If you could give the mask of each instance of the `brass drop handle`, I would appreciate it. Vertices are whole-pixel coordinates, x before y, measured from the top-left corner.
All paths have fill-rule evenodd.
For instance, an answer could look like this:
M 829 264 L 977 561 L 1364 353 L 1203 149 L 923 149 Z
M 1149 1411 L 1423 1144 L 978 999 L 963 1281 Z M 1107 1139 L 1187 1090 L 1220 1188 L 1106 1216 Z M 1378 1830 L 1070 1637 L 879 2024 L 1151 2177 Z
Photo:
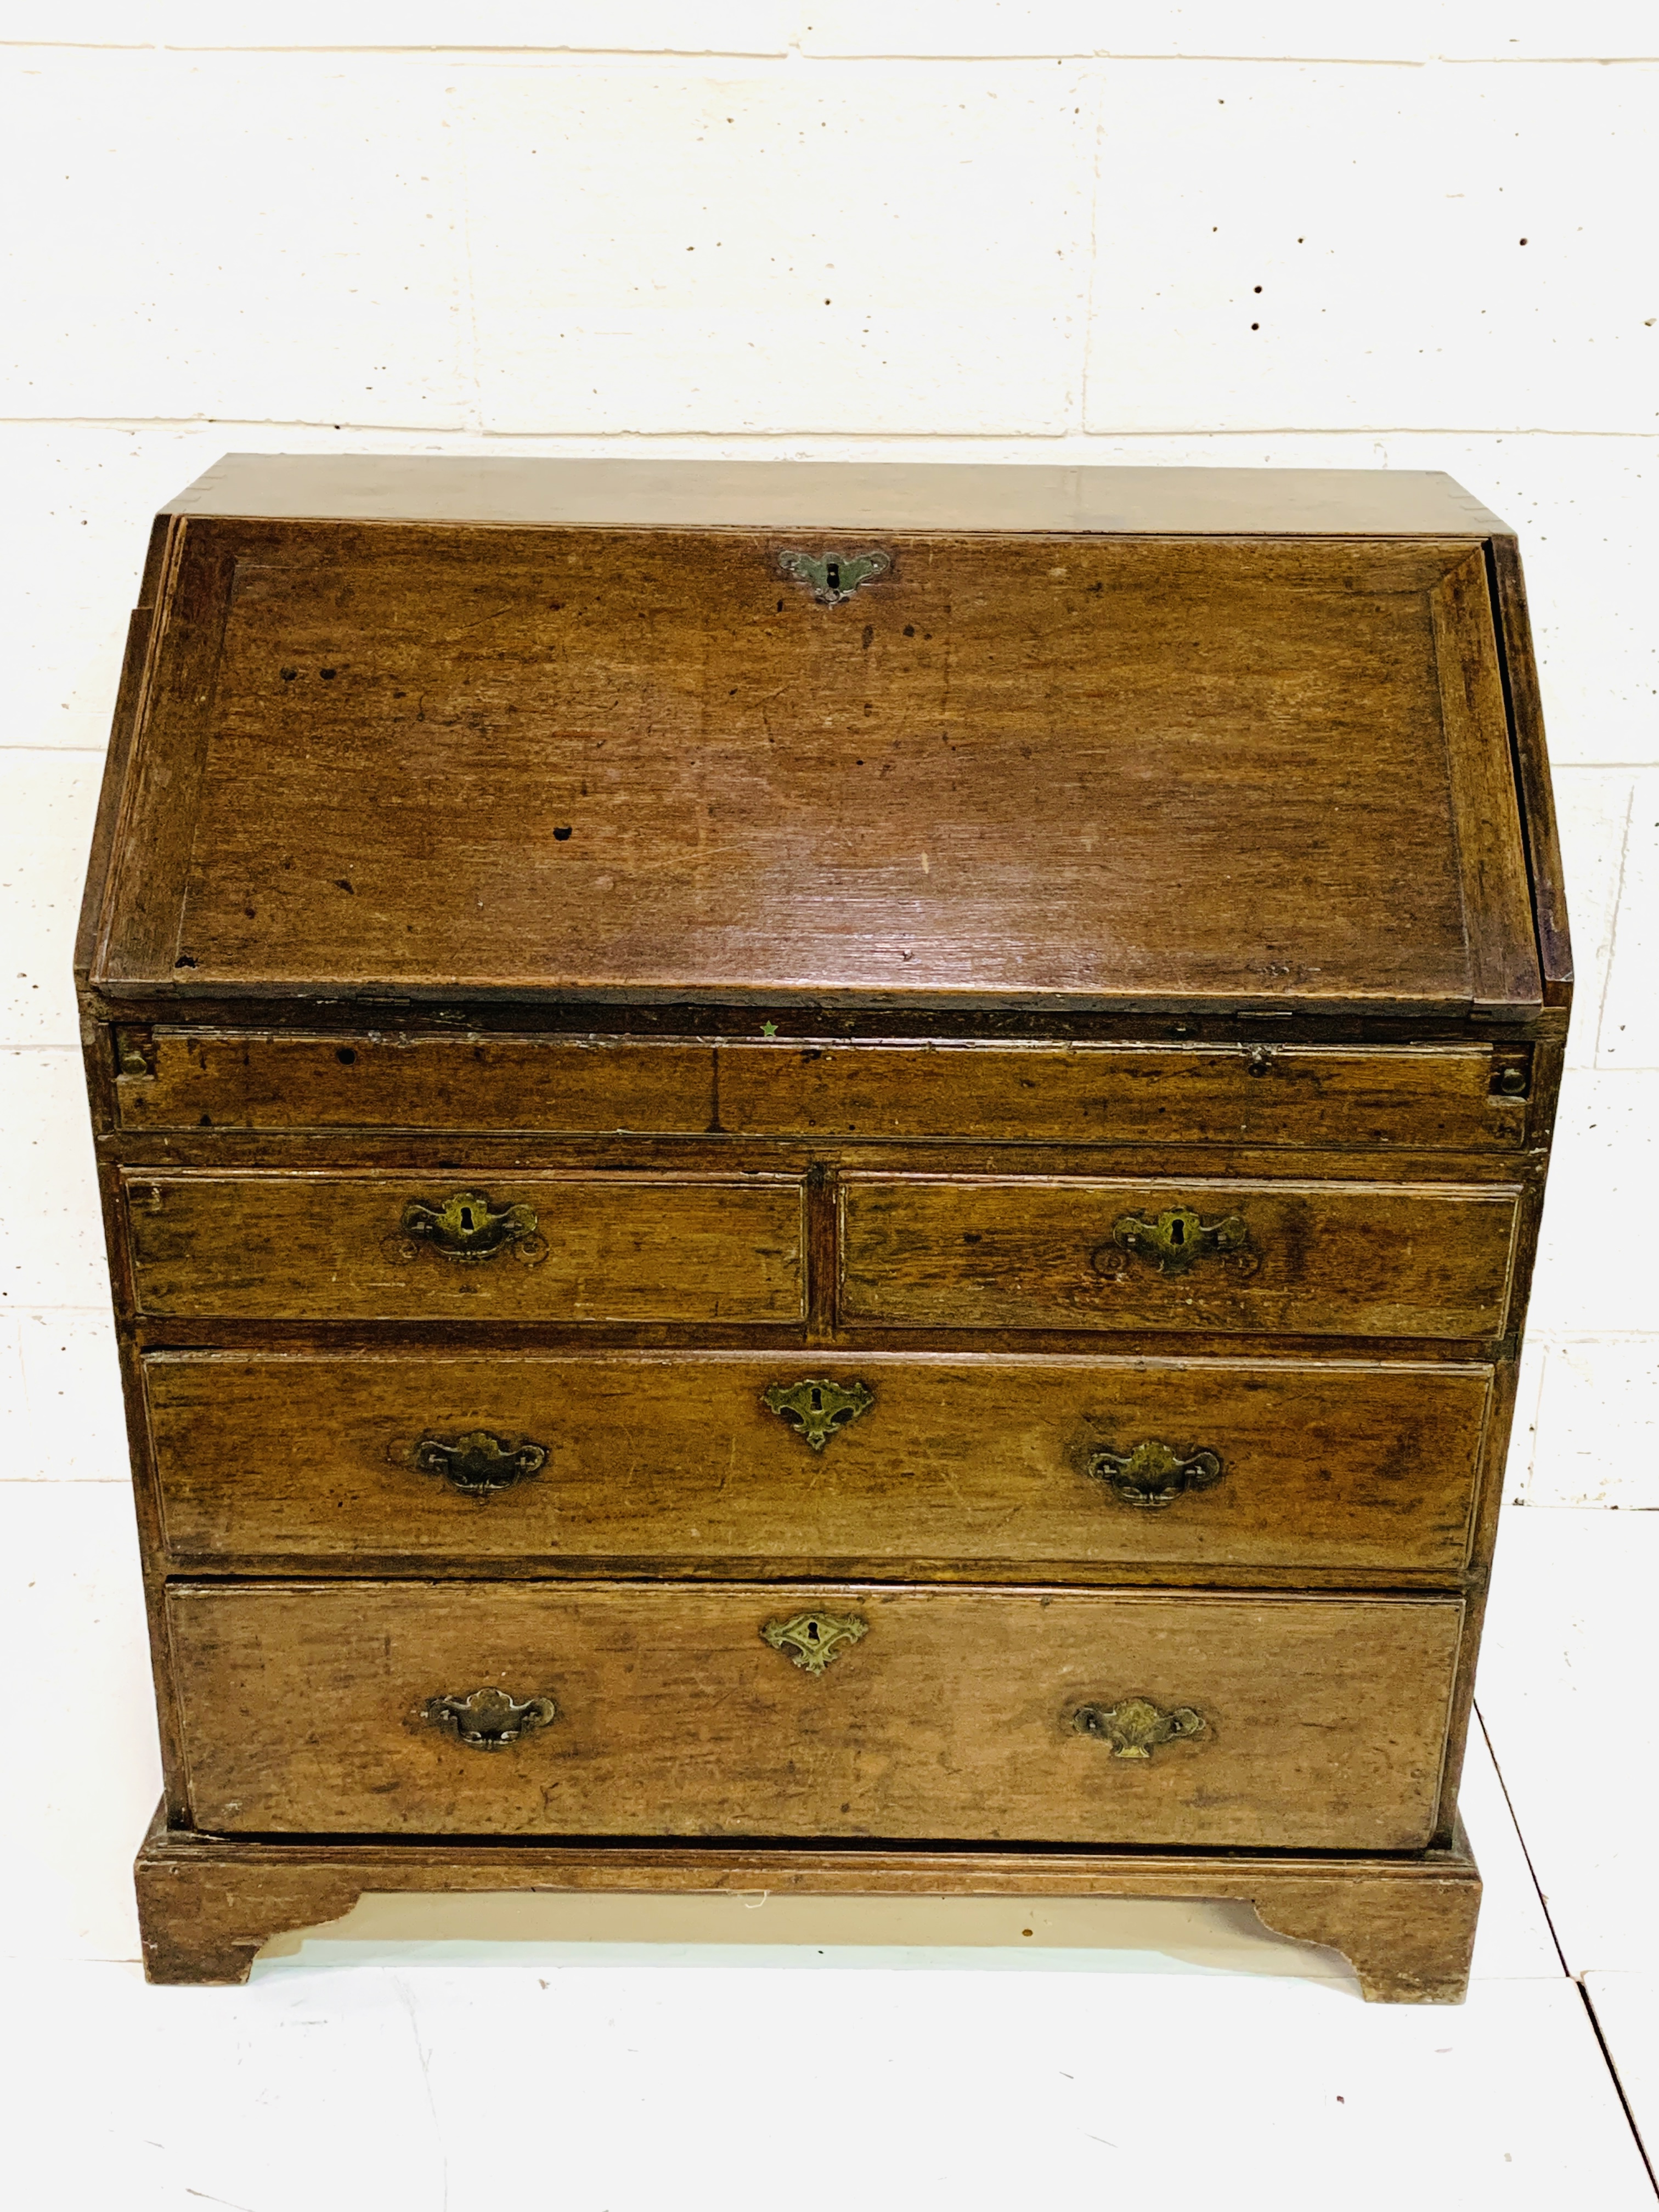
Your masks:
M 467 1694 L 439 1695 L 428 1700 L 424 1709 L 424 1720 L 453 1734 L 467 1747 L 491 1751 L 505 1749 L 526 1736 L 550 1724 L 557 1716 L 553 1699 L 543 1695 L 520 1701 L 498 1688 L 485 1687 Z
M 1236 1213 L 1207 1222 L 1188 1207 L 1163 1210 L 1152 1219 L 1141 1213 L 1125 1213 L 1114 1221 L 1110 1243 L 1098 1246 L 1091 1256 L 1096 1272 L 1119 1279 L 1125 1279 L 1125 1253 L 1141 1261 L 1160 1274 L 1176 1277 L 1185 1273 L 1203 1259 L 1214 1257 L 1233 1274 L 1254 1275 L 1261 1261 L 1249 1248 L 1247 1224 Z
M 420 1472 L 438 1475 L 457 1491 L 473 1497 L 487 1497 L 531 1478 L 546 1463 L 549 1449 L 529 1440 L 515 1444 L 486 1430 L 475 1430 L 448 1439 L 428 1433 L 419 1440 L 413 1452 L 414 1465 Z
M 414 1260 L 424 1246 L 447 1261 L 479 1265 L 507 1253 L 525 1265 L 536 1265 L 547 1255 L 547 1242 L 539 1233 L 536 1211 L 522 1202 L 496 1208 L 483 1192 L 461 1189 L 436 1203 L 412 1199 L 402 1209 L 399 1236 L 384 1240 L 388 1256 L 403 1262 Z
M 1184 1492 L 1211 1488 L 1223 1480 L 1224 1463 L 1215 1452 L 1202 1449 L 1184 1458 L 1160 1440 L 1148 1438 L 1134 1444 L 1127 1454 L 1101 1448 L 1091 1454 L 1086 1464 L 1089 1475 L 1104 1482 L 1117 1502 L 1134 1509 L 1164 1510 Z
M 1073 1728 L 1079 1733 L 1106 1743 L 1115 1759 L 1149 1760 L 1155 1749 L 1173 1741 L 1194 1737 L 1205 1731 L 1205 1717 L 1194 1709 L 1184 1706 L 1165 1711 L 1150 1700 L 1136 1696 L 1109 1707 L 1089 1703 L 1078 1707 L 1073 1714 Z
M 875 1393 L 860 1380 L 843 1384 L 821 1376 L 806 1378 L 790 1385 L 775 1384 L 763 1392 L 762 1403 L 803 1438 L 814 1453 L 821 1453 L 830 1440 L 842 1429 L 866 1413 L 875 1403 Z
M 764 1623 L 760 1632 L 764 1642 L 789 1656 L 796 1666 L 812 1676 L 817 1676 L 848 1648 L 862 1638 L 868 1631 L 868 1622 L 859 1616 L 837 1616 L 810 1608 L 788 1619 Z

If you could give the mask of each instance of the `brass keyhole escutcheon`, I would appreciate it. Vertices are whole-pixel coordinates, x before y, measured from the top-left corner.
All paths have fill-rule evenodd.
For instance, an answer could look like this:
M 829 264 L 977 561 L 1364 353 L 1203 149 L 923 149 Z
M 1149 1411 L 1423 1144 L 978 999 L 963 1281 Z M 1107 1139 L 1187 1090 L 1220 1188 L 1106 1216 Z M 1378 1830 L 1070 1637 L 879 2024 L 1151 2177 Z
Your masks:
M 523 1202 L 496 1208 L 484 1192 L 463 1189 L 436 1203 L 412 1199 L 404 1207 L 400 1221 L 401 1237 L 386 1239 L 383 1247 L 389 1257 L 399 1261 L 411 1261 L 423 1246 L 448 1261 L 481 1265 L 506 1252 L 525 1265 L 535 1265 L 546 1257 L 548 1246 L 539 1231 L 537 1212 Z
M 815 1453 L 821 1453 L 834 1436 L 874 1406 L 876 1394 L 860 1380 L 842 1384 L 823 1376 L 805 1378 L 790 1385 L 775 1384 L 763 1392 L 762 1403 L 799 1434 Z
M 779 571 L 787 577 L 807 586 L 817 602 L 828 607 L 846 603 L 860 590 L 892 572 L 893 556 L 885 551 L 872 550 L 852 556 L 836 551 L 817 556 L 796 550 L 785 550 L 778 556 Z
M 1096 1249 L 1091 1262 L 1100 1274 L 1121 1277 L 1121 1253 L 1128 1253 L 1162 1275 L 1183 1275 L 1201 1260 L 1212 1256 L 1235 1273 L 1254 1274 L 1260 1262 L 1249 1248 L 1247 1226 L 1241 1216 L 1230 1215 L 1207 1222 L 1189 1207 L 1168 1208 L 1152 1218 L 1139 1213 L 1125 1213 L 1114 1222 L 1110 1243 Z
M 858 1616 L 838 1616 L 812 1609 L 805 1611 L 787 1620 L 768 1622 L 759 1631 L 765 1643 L 786 1653 L 797 1667 L 812 1676 L 819 1676 L 843 1650 L 861 1639 L 867 1633 L 868 1622 Z

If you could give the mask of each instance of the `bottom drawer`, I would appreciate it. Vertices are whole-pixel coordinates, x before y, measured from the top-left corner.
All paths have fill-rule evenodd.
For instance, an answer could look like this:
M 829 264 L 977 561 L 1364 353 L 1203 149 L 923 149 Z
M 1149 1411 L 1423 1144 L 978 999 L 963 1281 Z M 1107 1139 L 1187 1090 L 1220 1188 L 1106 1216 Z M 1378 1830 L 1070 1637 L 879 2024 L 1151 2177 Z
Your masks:
M 168 1603 L 195 1826 L 209 1832 L 826 1838 L 1388 1850 L 1421 1848 L 1433 1827 L 1463 1607 L 1455 1598 L 1248 1597 L 814 1585 L 174 1585 Z

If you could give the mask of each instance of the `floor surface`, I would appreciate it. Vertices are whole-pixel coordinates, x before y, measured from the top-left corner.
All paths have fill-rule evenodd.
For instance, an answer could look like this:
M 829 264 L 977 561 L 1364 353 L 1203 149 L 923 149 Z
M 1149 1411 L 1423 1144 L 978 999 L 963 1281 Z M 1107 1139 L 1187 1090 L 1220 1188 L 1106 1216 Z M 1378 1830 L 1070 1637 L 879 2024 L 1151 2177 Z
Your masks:
M 971 1901 L 371 1899 L 335 1927 L 269 1946 L 246 1990 L 152 1990 L 141 1979 L 127 1868 L 158 1790 L 129 1501 L 114 1482 L 0 1482 L 0 1663 L 12 1692 L 0 2046 L 9 2202 L 24 2209 L 134 2212 L 504 2212 L 544 2205 L 566 2212 L 758 2212 L 828 2195 L 860 2212 L 1102 2203 L 1181 2212 L 1223 2203 L 1363 2211 L 1412 2203 L 1620 2212 L 1655 2202 L 1638 2128 L 1659 2154 L 1659 1921 L 1645 1877 L 1654 1828 L 1647 1758 L 1659 1516 L 1522 1510 L 1507 1519 L 1480 1690 L 1487 1729 L 1473 1746 L 1463 1808 L 1487 1887 L 1469 2002 L 1458 2008 L 1365 2006 L 1340 1958 L 1274 1938 L 1238 1906 Z

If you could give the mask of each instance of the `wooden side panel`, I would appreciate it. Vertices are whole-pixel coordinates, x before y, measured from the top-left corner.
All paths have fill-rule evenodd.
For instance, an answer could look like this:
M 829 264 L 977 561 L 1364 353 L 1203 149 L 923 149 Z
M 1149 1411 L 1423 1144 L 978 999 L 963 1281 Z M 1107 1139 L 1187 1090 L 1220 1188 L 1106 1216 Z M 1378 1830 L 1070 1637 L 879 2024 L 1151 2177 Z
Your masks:
M 137 1310 L 146 1315 L 356 1320 L 799 1322 L 804 1314 L 803 1187 L 797 1180 L 532 1176 L 479 1177 L 334 1174 L 148 1175 L 132 1171 L 125 1184 Z M 515 1244 L 477 1264 L 448 1259 L 403 1233 L 404 1210 L 413 1200 L 437 1207 L 460 1192 L 473 1192 L 495 1210 L 522 1206 L 534 1212 L 540 1254 L 526 1262 Z
M 1522 805 L 1546 1004 L 1570 1007 L 1574 973 L 1562 860 L 1545 738 L 1542 712 L 1521 558 L 1514 538 L 1500 535 L 1492 539 L 1490 550 L 1503 635 L 1516 759 Z
M 179 945 L 180 922 L 198 823 L 224 630 L 232 598 L 234 563 L 222 526 L 182 523 L 169 537 L 141 697 L 135 707 L 137 725 L 123 798 L 91 980 L 116 987 L 131 981 L 175 983 L 198 969 L 203 956 Z
M 1491 1047 L 1021 1045 L 666 1042 L 508 1035 L 314 1034 L 161 1028 L 128 1035 L 117 1091 L 122 1127 L 138 1132 L 382 1127 L 585 1133 L 608 1132 L 1029 1142 L 1152 1142 L 1399 1146 L 1424 1149 L 1514 1149 L 1525 1138 L 1525 1103 L 1496 1092 Z
M 362 1583 L 340 1587 L 175 1586 L 168 1601 L 183 1690 L 195 1826 L 221 1832 L 915 1838 L 1396 1850 L 1422 1848 L 1432 1826 L 1462 1608 L 1455 1599 L 1262 1598 L 798 1587 L 425 1587 Z M 554 1723 L 496 1753 L 471 1749 L 425 1718 L 428 1699 L 489 1687 L 554 1701 Z M 1134 1697 L 1201 1717 L 1200 1732 L 1130 1759 L 1076 1726 L 1080 1706 L 1113 1708 Z M 813 1609 L 866 1626 L 816 1678 L 763 1638 L 764 1626 Z
M 134 734 L 139 718 L 155 620 L 155 605 L 144 604 L 131 611 L 89 851 L 76 931 L 74 968 L 78 985 L 84 988 L 94 955 Z M 158 540 L 165 538 L 165 526 L 158 523 L 155 535 Z
M 939 1567 L 1028 1579 L 1109 1578 L 1114 1564 L 1172 1571 L 1277 1568 L 1457 1573 L 1464 1567 L 1492 1370 L 1483 1367 L 1186 1360 L 801 1355 L 514 1357 L 161 1354 L 144 1363 L 168 1553 L 175 1569 L 248 1562 L 313 1570 L 402 1557 L 462 1570 L 540 1560 L 580 1569 L 639 1561 L 671 1576 L 741 1561 L 757 1572 L 851 1574 L 880 1560 L 896 1574 Z M 476 1497 L 420 1466 L 423 1440 L 449 1444 L 483 1431 L 508 1454 L 527 1445 L 547 1456 L 530 1478 Z M 1126 1503 L 1095 1458 L 1152 1441 L 1219 1462 L 1161 1506 Z M 763 1397 L 811 1375 L 863 1386 L 872 1401 L 817 1454 Z
M 848 1322 L 968 1328 L 1207 1329 L 1432 1340 L 1488 1340 L 1504 1328 L 1520 1196 L 1513 1188 L 1401 1187 L 1241 1180 L 1175 1182 L 849 1176 L 842 1187 L 842 1317 Z M 1148 1224 L 1179 1209 L 1198 1216 L 1197 1238 L 1218 1224 L 1242 1224 L 1233 1248 L 1208 1250 L 1178 1271 L 1124 1245 L 1120 1224 Z
M 1474 1010 L 1526 1012 L 1543 1003 L 1497 639 L 1484 556 L 1477 550 L 1446 575 L 1431 596 L 1457 837 Z

